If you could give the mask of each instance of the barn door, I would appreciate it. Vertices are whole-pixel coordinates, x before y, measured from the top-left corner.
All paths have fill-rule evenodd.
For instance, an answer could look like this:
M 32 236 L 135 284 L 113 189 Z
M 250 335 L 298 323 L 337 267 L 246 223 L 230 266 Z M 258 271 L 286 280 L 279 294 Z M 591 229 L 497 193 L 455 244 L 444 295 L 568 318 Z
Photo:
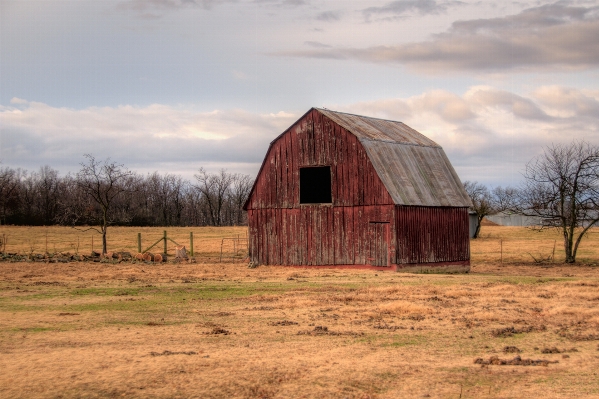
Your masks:
M 390 222 L 369 222 L 369 229 L 370 244 L 369 253 L 369 264 L 372 266 L 390 266 L 389 237 L 390 239 L 389 230 Z

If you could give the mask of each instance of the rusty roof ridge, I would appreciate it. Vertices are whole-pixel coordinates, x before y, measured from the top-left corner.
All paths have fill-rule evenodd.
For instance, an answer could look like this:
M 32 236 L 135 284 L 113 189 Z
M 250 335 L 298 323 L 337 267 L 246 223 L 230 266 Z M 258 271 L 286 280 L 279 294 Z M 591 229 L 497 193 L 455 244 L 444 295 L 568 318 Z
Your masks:
M 384 140 L 375 139 L 367 138 L 359 138 L 357 139 L 361 142 L 367 141 L 376 142 L 382 142 L 391 144 L 404 145 L 415 146 L 420 147 L 439 148 L 443 148 L 439 145 L 426 145 L 408 142 L 404 141 Z
M 313 108 L 319 111 L 329 112 L 354 116 L 362 118 L 379 120 L 384 121 L 403 124 L 403 125 L 408 126 L 404 123 L 405 122 L 388 119 L 374 117 L 361 115 L 345 112 L 332 110 L 324 108 L 315 107 Z

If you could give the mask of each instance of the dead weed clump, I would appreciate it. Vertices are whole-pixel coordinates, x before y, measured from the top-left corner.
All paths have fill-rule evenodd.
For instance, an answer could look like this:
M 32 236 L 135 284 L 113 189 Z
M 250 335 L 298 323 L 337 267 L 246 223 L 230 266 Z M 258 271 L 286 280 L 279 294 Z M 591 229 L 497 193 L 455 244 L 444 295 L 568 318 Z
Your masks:
M 385 314 L 404 315 L 419 315 L 430 314 L 434 312 L 433 308 L 425 305 L 421 305 L 413 302 L 401 300 L 391 302 L 382 304 L 378 307 L 381 313 Z
M 503 349 L 503 353 L 520 353 L 521 351 L 520 349 L 515 346 L 505 346 Z
M 150 352 L 150 355 L 154 357 L 158 356 L 162 356 L 181 355 L 197 355 L 197 352 L 193 351 L 185 351 L 175 352 L 167 350 L 166 350 L 162 352 Z
M 569 339 L 571 341 L 588 341 L 599 340 L 599 334 L 573 334 L 564 332 L 560 332 L 558 335 L 565 338 Z
M 514 326 L 496 329 L 492 330 L 490 334 L 494 337 L 510 337 L 516 334 L 528 333 L 533 332 L 541 332 L 546 330 L 546 325 L 541 325 L 537 327 L 533 326 L 528 326 L 520 328 L 515 328 Z
M 209 335 L 230 335 L 231 333 L 230 331 L 223 328 L 217 327 L 216 327 L 211 330 L 212 331 L 207 332 L 205 332 L 202 334 Z
M 281 321 L 273 322 L 269 322 L 268 325 L 273 326 L 283 326 L 298 325 L 299 323 L 292 321 L 287 320 L 283 320 Z
M 275 307 L 269 306 L 260 306 L 256 307 L 248 308 L 247 307 L 242 310 L 245 310 L 262 311 L 271 311 L 276 309 Z
M 327 326 L 315 326 L 313 330 L 308 330 L 298 331 L 297 335 L 323 336 L 339 336 L 343 335 L 356 336 L 363 336 L 365 333 L 359 333 L 351 331 L 345 332 L 337 332 L 329 330 Z
M 474 363 L 479 364 L 483 367 L 491 365 L 497 365 L 520 366 L 541 366 L 546 367 L 550 364 L 558 363 L 558 360 L 553 361 L 542 359 L 535 360 L 531 359 L 522 359 L 519 355 L 510 360 L 506 359 L 501 359 L 497 356 L 491 356 L 488 361 L 481 358 L 475 359 Z
M 578 349 L 576 348 L 564 349 L 561 350 L 556 347 L 551 347 L 553 348 L 546 348 L 542 349 L 541 353 L 546 354 L 554 354 L 567 353 L 578 352 Z

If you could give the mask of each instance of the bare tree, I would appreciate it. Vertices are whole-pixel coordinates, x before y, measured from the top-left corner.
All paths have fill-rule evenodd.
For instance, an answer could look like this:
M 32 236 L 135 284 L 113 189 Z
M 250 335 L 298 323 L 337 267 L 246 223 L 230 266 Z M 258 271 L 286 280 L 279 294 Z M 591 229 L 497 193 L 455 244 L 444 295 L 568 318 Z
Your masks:
M 23 174 L 20 169 L 15 170 L 7 167 L 5 168 L 0 168 L 0 225 L 6 224 L 8 214 L 10 208 L 16 208 L 18 204 L 18 197 L 22 174 Z
M 223 215 L 222 212 L 231 183 L 233 180 L 233 174 L 227 173 L 225 169 L 223 169 L 217 174 L 208 173 L 204 168 L 200 168 L 198 174 L 193 175 L 199 183 L 194 186 L 202 195 L 202 200 L 205 201 L 207 207 L 206 212 L 210 220 L 210 224 L 214 226 L 222 226 Z
M 182 203 L 182 198 L 184 186 L 184 180 L 179 176 L 171 174 L 160 175 L 156 172 L 148 177 L 148 181 L 152 194 L 157 215 L 160 215 L 161 224 L 165 226 L 176 225 L 180 224 L 183 204 Z
M 243 207 L 249 195 L 253 185 L 253 180 L 249 175 L 241 174 L 235 174 L 233 180 L 229 195 L 231 203 L 232 216 L 231 224 L 240 225 L 245 223 L 244 217 L 245 213 Z
M 471 199 L 472 205 L 471 209 L 477 214 L 477 223 L 473 238 L 475 239 L 479 237 L 481 227 L 481 223 L 484 217 L 493 214 L 497 212 L 491 193 L 486 186 L 475 181 L 465 181 L 463 184 L 466 191 Z
M 91 154 L 86 154 L 87 161 L 81 164 L 81 168 L 76 177 L 76 183 L 82 193 L 92 200 L 93 204 L 99 207 L 99 216 L 97 219 L 99 223 L 99 229 L 90 227 L 102 234 L 102 253 L 106 255 L 107 249 L 106 236 L 108 226 L 120 219 L 121 220 L 128 215 L 116 212 L 114 205 L 117 198 L 129 190 L 128 183 L 133 176 L 132 172 L 125 168 L 124 165 L 112 162 L 108 158 L 104 161 L 97 161 Z M 80 211 L 75 217 L 83 215 Z
M 517 212 L 524 215 L 538 217 L 542 219 L 544 227 L 554 227 L 560 229 L 563 236 L 566 259 L 566 263 L 575 263 L 577 251 L 581 241 L 587 231 L 599 221 L 599 148 L 581 140 L 567 145 L 553 145 L 546 147 L 543 154 L 533 159 L 527 164 L 524 176 L 525 182 L 517 197 L 517 201 L 514 207 Z

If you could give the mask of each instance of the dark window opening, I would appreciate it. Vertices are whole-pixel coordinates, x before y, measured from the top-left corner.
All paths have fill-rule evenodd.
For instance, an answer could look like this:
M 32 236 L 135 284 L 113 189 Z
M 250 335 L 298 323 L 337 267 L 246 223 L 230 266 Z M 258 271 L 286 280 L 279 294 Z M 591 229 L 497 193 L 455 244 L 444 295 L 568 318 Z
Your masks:
M 331 173 L 330 166 L 326 166 L 322 167 L 312 167 L 300 168 L 300 204 L 332 203 L 331 182 Z

